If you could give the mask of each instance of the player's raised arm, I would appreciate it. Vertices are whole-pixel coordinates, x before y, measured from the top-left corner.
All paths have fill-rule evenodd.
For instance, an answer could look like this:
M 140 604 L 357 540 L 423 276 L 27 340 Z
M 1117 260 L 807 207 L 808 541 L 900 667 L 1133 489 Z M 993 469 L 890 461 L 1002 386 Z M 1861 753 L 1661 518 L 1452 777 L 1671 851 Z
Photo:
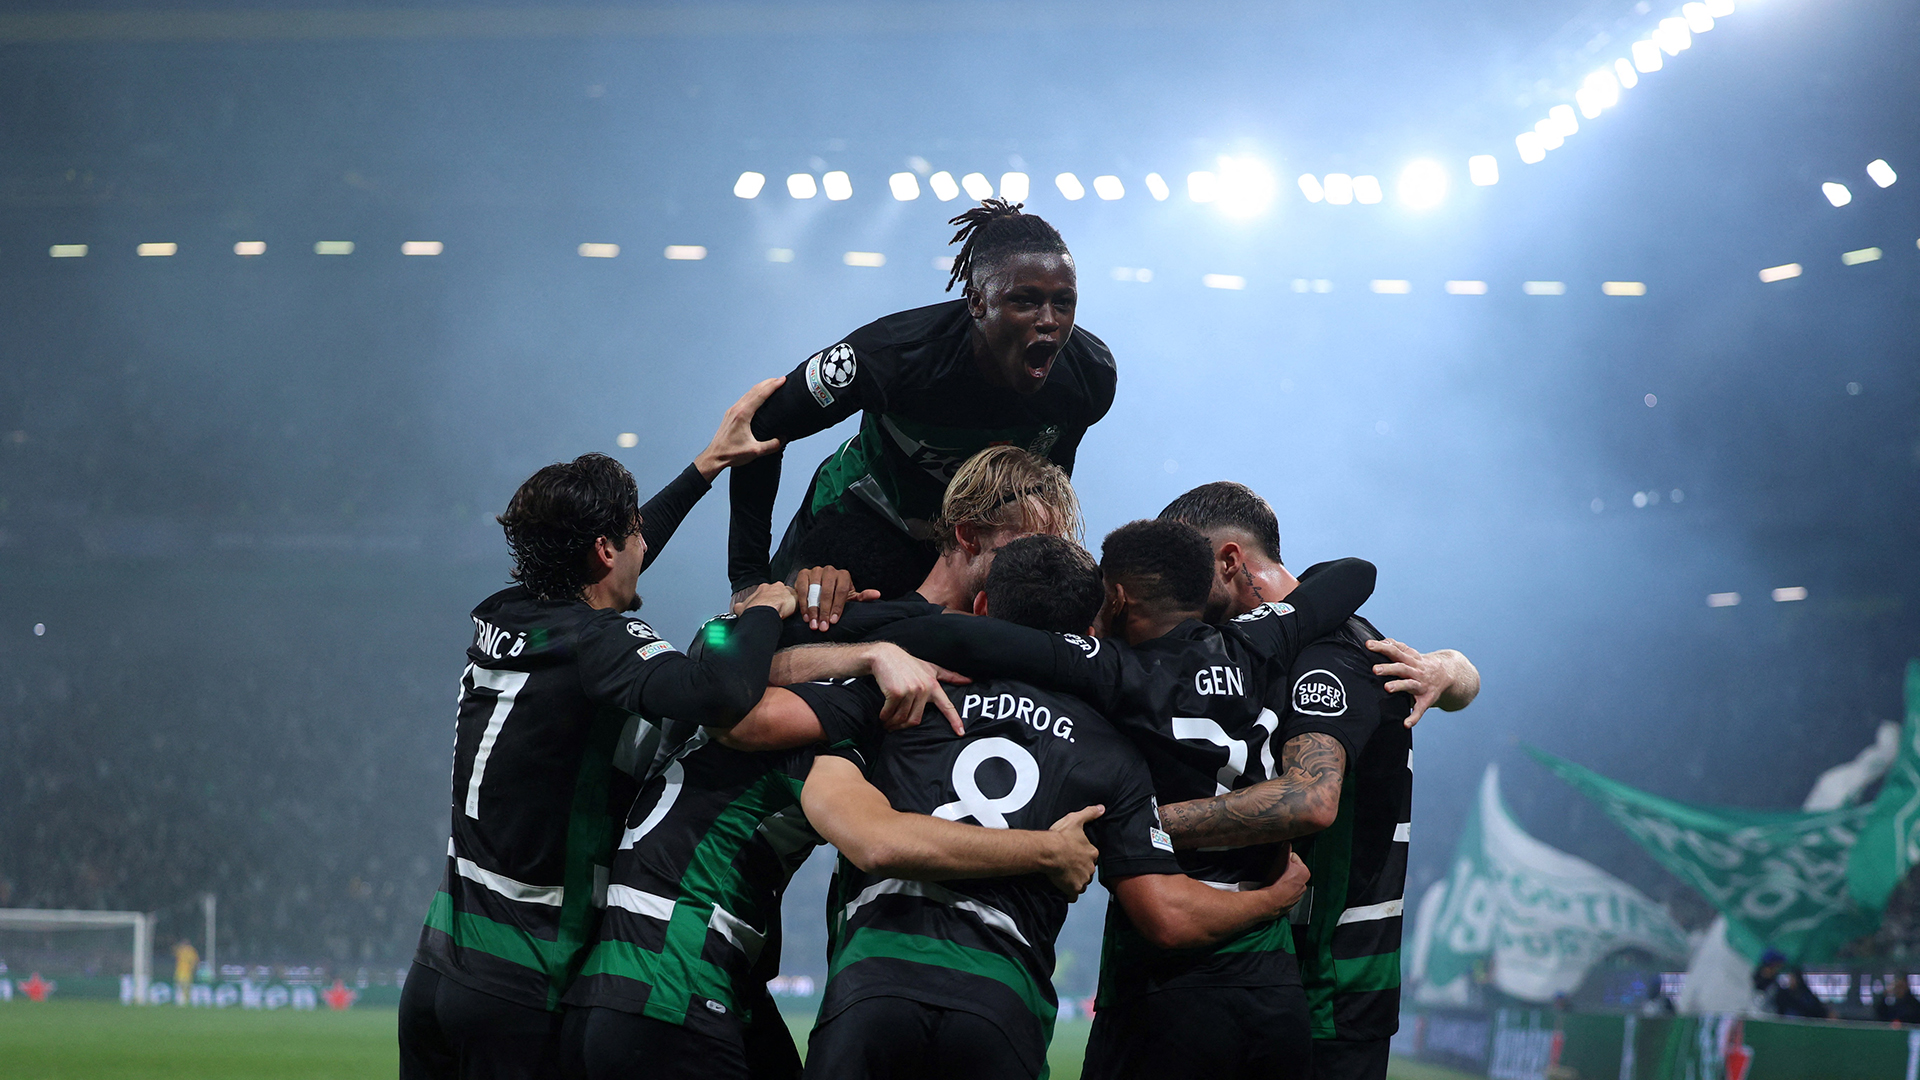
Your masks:
M 1083 831 L 1086 823 L 1099 817 L 1105 807 L 1093 806 L 1069 814 L 1048 830 L 994 829 L 897 811 L 851 760 L 825 754 L 814 762 L 802 793 L 802 804 L 811 825 L 862 871 L 878 876 L 927 881 L 1015 876 L 1040 872 L 1069 897 L 1078 897 L 1093 876 L 1098 853 Z
M 647 716 L 666 716 L 704 726 L 730 726 L 746 715 L 760 699 L 781 631 L 781 621 L 796 609 L 792 591 L 784 585 L 767 584 L 754 591 L 738 617 L 721 624 L 716 640 L 707 640 L 697 660 L 675 650 L 640 619 L 609 619 L 581 644 L 581 684 L 587 698 Z
M 691 509 L 709 491 L 712 482 L 722 470 L 749 462 L 779 448 L 778 440 L 759 440 L 752 436 L 749 426 L 757 408 L 784 382 L 783 377 L 760 381 L 728 409 L 709 444 L 692 463 L 641 507 L 641 533 L 647 545 L 642 570 L 650 567 Z
M 777 449 L 735 468 L 730 486 L 729 577 L 736 595 L 770 579 L 769 559 L 774 504 L 778 493 L 782 456 L 779 447 L 826 429 L 864 409 L 872 377 L 861 378 L 863 366 L 853 345 L 843 341 L 810 357 L 789 374 L 751 415 L 750 438 L 779 444 Z

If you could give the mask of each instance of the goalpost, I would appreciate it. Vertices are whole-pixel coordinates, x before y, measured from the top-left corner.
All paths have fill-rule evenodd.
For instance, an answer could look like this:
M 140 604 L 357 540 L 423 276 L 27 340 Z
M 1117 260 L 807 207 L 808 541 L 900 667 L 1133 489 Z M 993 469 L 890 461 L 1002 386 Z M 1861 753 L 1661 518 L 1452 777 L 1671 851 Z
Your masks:
M 132 928 L 133 934 L 132 970 L 136 1003 L 147 1005 L 153 936 L 156 919 L 155 914 L 138 912 L 44 909 L 0 909 L 0 930 L 35 932 L 92 929 Z

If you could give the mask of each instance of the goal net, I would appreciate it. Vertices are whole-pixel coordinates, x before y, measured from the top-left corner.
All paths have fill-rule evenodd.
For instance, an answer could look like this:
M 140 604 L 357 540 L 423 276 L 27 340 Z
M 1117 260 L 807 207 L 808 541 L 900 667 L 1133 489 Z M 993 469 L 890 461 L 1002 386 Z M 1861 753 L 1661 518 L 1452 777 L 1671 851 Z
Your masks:
M 45 978 L 131 975 L 132 1001 L 145 1004 L 149 999 L 155 915 L 139 912 L 42 909 L 0 909 L 0 1000 L 45 993 L 50 985 Z

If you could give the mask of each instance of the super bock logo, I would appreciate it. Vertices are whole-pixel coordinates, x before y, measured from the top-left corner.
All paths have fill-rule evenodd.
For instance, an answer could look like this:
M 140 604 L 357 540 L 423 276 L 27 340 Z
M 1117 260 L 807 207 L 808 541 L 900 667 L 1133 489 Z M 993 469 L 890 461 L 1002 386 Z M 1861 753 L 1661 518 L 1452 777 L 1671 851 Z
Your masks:
M 1343 685 L 1336 675 L 1324 669 L 1315 669 L 1302 676 L 1296 683 L 1294 694 L 1294 710 L 1299 713 L 1323 716 L 1339 716 L 1346 711 L 1346 694 Z

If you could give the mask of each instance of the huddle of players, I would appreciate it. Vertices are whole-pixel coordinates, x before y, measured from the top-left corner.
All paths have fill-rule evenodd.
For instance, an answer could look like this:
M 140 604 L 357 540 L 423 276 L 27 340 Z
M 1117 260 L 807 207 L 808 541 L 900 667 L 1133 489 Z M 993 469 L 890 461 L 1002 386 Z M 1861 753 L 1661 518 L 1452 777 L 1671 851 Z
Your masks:
M 823 840 L 841 852 L 830 908 L 830 975 L 805 1068 L 809 1076 L 1040 1076 L 1054 1016 L 1052 945 L 1070 903 L 1096 871 L 1112 893 L 1087 1076 L 1381 1076 L 1397 1016 L 1398 946 L 1410 792 L 1410 710 L 1464 705 L 1478 686 L 1471 667 L 1376 643 L 1395 663 L 1377 668 L 1355 610 L 1372 591 L 1373 567 L 1346 559 L 1293 578 L 1280 564 L 1277 523 L 1268 505 L 1239 484 L 1209 484 L 1105 538 L 1099 565 L 1074 542 L 1080 515 L 1064 470 L 1081 435 L 1112 401 L 1112 359 L 1098 339 L 1072 332 L 1072 262 L 1048 225 L 992 204 L 962 216 L 964 300 L 888 317 L 736 402 L 706 452 L 642 508 L 627 470 L 599 454 L 540 470 L 502 515 L 519 582 L 479 605 L 460 699 L 447 875 L 428 916 L 399 1017 L 403 1076 L 799 1076 L 799 1058 L 764 985 L 778 969 L 781 894 L 792 871 Z M 684 655 L 635 618 L 637 579 L 722 468 L 745 466 L 733 482 L 736 613 L 708 623 Z M 867 413 L 860 432 L 822 465 L 774 563 L 851 565 L 865 600 L 832 614 L 766 578 L 768 472 L 777 481 L 777 444 L 854 412 Z M 842 594 L 848 574 L 797 572 Z M 1281 842 L 1315 832 L 1304 861 Z

